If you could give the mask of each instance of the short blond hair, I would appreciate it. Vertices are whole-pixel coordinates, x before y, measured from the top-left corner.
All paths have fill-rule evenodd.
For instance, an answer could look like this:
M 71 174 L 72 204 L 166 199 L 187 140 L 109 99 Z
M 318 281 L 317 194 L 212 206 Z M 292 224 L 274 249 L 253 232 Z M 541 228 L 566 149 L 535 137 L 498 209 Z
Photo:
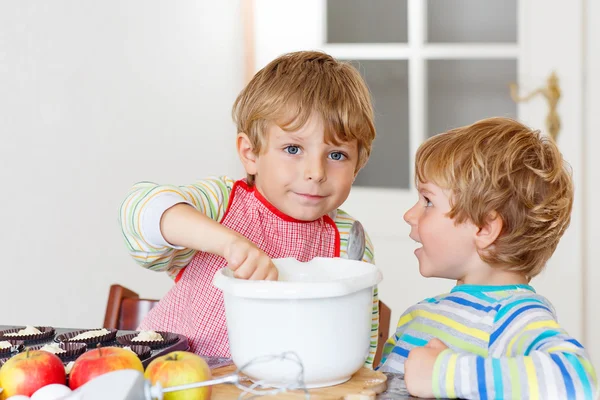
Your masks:
M 451 192 L 451 210 L 448 216 L 459 223 L 469 220 L 481 228 L 496 212 L 504 223 L 501 233 L 490 249 L 479 253 L 482 260 L 492 266 L 502 266 L 522 274 L 530 279 L 540 273 L 555 250 L 570 221 L 573 199 L 573 187 L 570 167 L 564 160 L 554 141 L 514 120 L 506 118 L 490 118 L 431 137 L 419 147 L 416 157 L 416 182 L 431 182 Z
M 325 126 L 325 141 L 335 144 L 357 140 L 359 156 L 356 173 L 365 165 L 369 157 L 373 141 L 376 135 L 371 98 L 369 91 L 359 72 L 349 63 L 339 61 L 327 54 L 315 51 L 301 51 L 283 55 L 274 60 L 258 72 L 238 96 L 233 106 L 232 116 L 237 125 L 237 131 L 247 133 L 255 153 L 259 154 L 265 143 L 268 124 L 273 123 L 288 131 L 293 131 L 302 127 L 313 113 L 320 115 Z M 254 177 L 248 175 L 248 182 L 252 183 Z

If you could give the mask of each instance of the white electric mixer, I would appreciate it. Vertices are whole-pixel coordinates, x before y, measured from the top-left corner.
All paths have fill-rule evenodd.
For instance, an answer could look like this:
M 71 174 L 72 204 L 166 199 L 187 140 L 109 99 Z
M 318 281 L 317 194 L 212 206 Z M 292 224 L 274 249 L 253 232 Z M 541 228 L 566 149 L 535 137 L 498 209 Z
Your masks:
M 222 384 L 234 384 L 241 390 L 240 399 L 251 398 L 255 396 L 272 395 L 292 390 L 303 390 L 307 399 L 311 398 L 303 382 L 303 367 L 299 358 L 293 353 L 285 353 L 277 356 L 265 356 L 252 361 L 229 375 L 205 381 L 164 388 L 158 383 L 153 386 L 139 371 L 131 370 L 121 370 L 102 375 L 94 379 L 60 400 L 103 400 L 109 398 L 115 400 L 163 400 L 164 394 L 172 392 Z M 284 361 L 294 363 L 298 368 L 298 375 L 292 380 L 288 382 L 269 383 L 258 381 L 247 385 L 243 384 L 247 379 L 242 375 L 245 368 L 258 363 L 270 362 L 272 361 Z

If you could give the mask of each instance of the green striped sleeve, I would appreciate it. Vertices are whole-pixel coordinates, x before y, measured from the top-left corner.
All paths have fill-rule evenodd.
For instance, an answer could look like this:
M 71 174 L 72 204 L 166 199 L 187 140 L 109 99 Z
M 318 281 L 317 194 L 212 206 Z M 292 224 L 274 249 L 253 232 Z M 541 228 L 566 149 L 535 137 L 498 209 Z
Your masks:
M 126 247 L 132 258 L 143 267 L 155 271 L 166 271 L 169 276 L 175 277 L 180 270 L 189 264 L 195 253 L 195 250 L 152 245 L 144 235 L 144 230 L 142 226 L 142 218 L 152 202 L 162 196 L 169 196 L 175 201 L 180 200 L 188 203 L 213 220 L 220 221 L 223 217 L 226 211 L 234 181 L 226 177 L 216 177 L 198 181 L 190 185 L 181 186 L 167 185 L 160 185 L 150 182 L 141 182 L 133 185 L 119 209 L 119 222 Z
M 373 299 L 372 314 L 371 331 L 370 348 L 369 355 L 365 363 L 365 367 L 372 368 L 377 347 L 379 332 L 379 304 L 378 289 L 376 286 L 373 291 Z M 347 247 L 349 234 L 352 224 L 356 220 L 351 216 L 342 210 L 338 209 L 336 214 L 335 221 L 336 226 L 340 234 L 340 258 L 347 258 Z M 366 240 L 365 253 L 362 261 L 375 264 L 373 245 L 369 236 L 366 232 Z

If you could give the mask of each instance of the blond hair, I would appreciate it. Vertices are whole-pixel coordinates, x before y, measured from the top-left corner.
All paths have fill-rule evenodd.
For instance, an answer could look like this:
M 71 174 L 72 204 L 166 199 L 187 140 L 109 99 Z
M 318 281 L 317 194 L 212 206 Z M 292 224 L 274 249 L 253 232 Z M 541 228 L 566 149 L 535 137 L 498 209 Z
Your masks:
M 321 117 L 325 126 L 325 141 L 335 144 L 357 140 L 359 156 L 356 173 L 364 166 L 370 155 L 372 143 L 376 134 L 370 93 L 365 83 L 357 70 L 347 62 L 341 62 L 322 52 L 310 51 L 302 51 L 282 55 L 271 62 L 257 73 L 239 95 L 234 103 L 232 113 L 238 132 L 243 132 L 248 135 L 255 154 L 259 154 L 265 144 L 268 125 L 273 122 L 286 131 L 293 131 L 302 127 L 314 112 Z M 249 183 L 253 183 L 253 176 L 248 176 Z
M 416 182 L 432 182 L 451 192 L 451 210 L 448 215 L 458 223 L 468 220 L 481 228 L 496 212 L 503 222 L 503 228 L 492 247 L 479 254 L 482 260 L 492 266 L 501 266 L 524 275 L 530 279 L 540 273 L 555 250 L 561 237 L 569 225 L 573 201 L 573 189 L 570 166 L 565 162 L 554 141 L 514 120 L 506 118 L 490 118 L 434 136 L 422 144 L 416 155 Z

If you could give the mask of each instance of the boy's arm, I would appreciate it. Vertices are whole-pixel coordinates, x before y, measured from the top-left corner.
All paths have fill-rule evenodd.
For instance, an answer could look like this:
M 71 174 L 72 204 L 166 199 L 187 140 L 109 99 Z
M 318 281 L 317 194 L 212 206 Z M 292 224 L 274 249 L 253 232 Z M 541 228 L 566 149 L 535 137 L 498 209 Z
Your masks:
M 586 352 L 581 344 L 567 334 L 557 323 L 553 312 L 549 304 L 536 298 L 513 301 L 500 309 L 490 338 L 489 355 L 485 357 L 469 353 L 458 353 L 451 350 L 445 350 L 438 356 L 433 369 L 432 382 L 433 395 L 440 397 L 473 399 L 488 398 L 516 398 L 523 399 L 546 398 L 569 399 L 593 399 L 596 394 L 597 382 L 595 371 Z
M 166 271 L 170 276 L 175 277 L 181 268 L 185 267 L 191 260 L 197 250 L 182 243 L 177 246 L 173 245 L 177 240 L 169 242 L 163 235 L 161 231 L 161 220 L 166 211 L 175 209 L 178 204 L 187 204 L 188 208 L 196 210 L 216 223 L 222 219 L 227 207 L 234 181 L 226 177 L 201 180 L 191 185 L 183 186 L 159 185 L 148 182 L 141 182 L 133 186 L 120 207 L 119 220 L 127 248 L 134 260 L 144 267 L 156 271 Z

